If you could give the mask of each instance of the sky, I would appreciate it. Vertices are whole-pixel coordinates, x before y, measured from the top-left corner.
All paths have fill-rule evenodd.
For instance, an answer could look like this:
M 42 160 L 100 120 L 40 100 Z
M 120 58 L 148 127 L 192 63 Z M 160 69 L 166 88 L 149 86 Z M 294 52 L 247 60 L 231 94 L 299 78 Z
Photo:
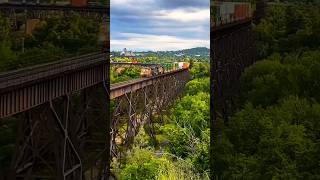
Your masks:
M 111 37 L 110 41 L 111 47 L 111 51 L 119 51 L 126 47 L 128 50 L 137 51 L 156 51 L 179 50 L 197 47 L 205 47 L 209 48 L 210 44 L 210 0 L 110 0 L 111 5 L 110 9 L 111 13 L 110 20 L 110 31 Z

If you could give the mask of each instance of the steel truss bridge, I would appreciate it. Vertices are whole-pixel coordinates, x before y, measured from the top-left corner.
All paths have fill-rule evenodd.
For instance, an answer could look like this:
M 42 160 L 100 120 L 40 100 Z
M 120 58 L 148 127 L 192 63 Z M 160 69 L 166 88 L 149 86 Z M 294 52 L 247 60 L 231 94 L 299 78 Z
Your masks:
M 178 97 L 189 78 L 188 70 L 180 70 L 148 78 L 144 78 L 112 85 L 109 90 L 109 53 L 95 53 L 17 70 L 0 74 L 0 122 L 15 121 L 18 126 L 16 134 L 16 145 L 11 164 L 5 178 L 16 179 L 36 178 L 41 179 L 109 179 L 110 159 L 114 156 L 119 157 L 119 146 L 129 147 L 140 126 L 147 124 L 150 130 L 149 134 L 153 137 L 152 122 L 153 115 L 159 114 Z M 124 136 L 120 133 L 121 124 L 127 124 Z M 114 109 L 111 117 L 109 99 L 113 101 Z M 123 143 L 115 142 L 120 138 Z
M 212 113 L 212 119 L 216 119 L 218 115 L 223 119 L 227 120 L 234 104 L 233 99 L 234 95 L 238 94 L 239 88 L 239 78 L 246 67 L 252 65 L 256 60 L 255 36 L 252 30 L 254 23 L 259 23 L 261 18 L 264 17 L 266 5 L 264 1 L 258 1 L 256 5 L 257 9 L 254 13 L 253 17 L 240 20 L 225 24 L 220 25 L 213 23 L 211 27 L 211 77 L 211 90 L 212 94 L 211 99 L 211 104 L 212 112 L 220 112 L 218 113 Z
M 171 105 L 175 99 L 179 97 L 183 91 L 186 83 L 191 79 L 187 68 L 182 70 L 177 70 L 148 78 L 143 78 L 127 82 L 119 83 L 112 85 L 110 91 L 110 98 L 114 104 L 112 124 L 112 156 L 118 157 L 122 155 L 119 150 L 119 146 L 130 147 L 133 141 L 135 136 L 138 132 L 140 127 L 146 125 L 148 132 L 154 143 L 156 143 L 153 124 L 153 115 L 162 115 L 165 109 Z M 126 132 L 121 134 L 121 127 L 124 128 L 122 132 Z
M 261 18 L 264 18 L 266 3 L 263 1 L 257 1 L 256 8 L 253 17 L 217 26 L 214 22 L 211 27 L 211 69 L 211 94 L 210 98 L 211 120 L 211 133 L 210 137 L 211 139 L 210 146 L 213 148 L 215 140 L 219 135 L 216 129 L 217 123 L 217 119 L 223 119 L 227 124 L 228 118 L 231 114 L 234 108 L 234 99 L 237 94 L 239 94 L 239 85 L 240 87 L 239 79 L 245 68 L 255 63 L 256 59 L 255 37 L 252 30 L 254 22 L 256 24 L 260 22 Z M 214 153 L 211 147 L 210 153 Z M 214 178 L 214 173 L 210 175 Z M 213 164 L 211 164 L 212 168 Z

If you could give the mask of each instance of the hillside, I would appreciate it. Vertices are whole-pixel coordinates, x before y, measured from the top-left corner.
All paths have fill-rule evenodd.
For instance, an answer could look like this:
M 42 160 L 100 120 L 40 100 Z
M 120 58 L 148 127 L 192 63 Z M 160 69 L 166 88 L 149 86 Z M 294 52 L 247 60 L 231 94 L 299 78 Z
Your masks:
M 136 55 L 134 56 L 141 56 L 148 57 L 152 56 L 165 57 L 196 57 L 209 58 L 209 55 L 210 51 L 208 48 L 204 47 L 195 47 L 197 48 L 183 49 L 184 50 L 170 51 L 134 51 L 132 52 Z M 114 51 L 110 53 L 114 56 L 118 56 L 122 53 L 118 51 Z

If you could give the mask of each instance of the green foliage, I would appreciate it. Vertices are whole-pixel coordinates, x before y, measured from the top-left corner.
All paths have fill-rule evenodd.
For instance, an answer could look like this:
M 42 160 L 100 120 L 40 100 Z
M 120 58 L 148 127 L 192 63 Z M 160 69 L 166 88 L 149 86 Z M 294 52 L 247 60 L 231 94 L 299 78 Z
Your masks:
M 78 15 L 75 14 L 69 18 L 59 17 L 61 16 L 47 18 L 45 21 L 42 21 L 40 26 L 34 31 L 32 35 L 25 35 L 18 32 L 13 32 L 7 19 L 0 16 L 0 71 L 6 71 L 48 62 L 68 57 L 100 50 L 97 45 L 98 37 L 99 24 L 96 22 L 82 18 Z M 24 52 L 22 52 L 22 38 L 24 38 Z
M 246 178 L 247 179 L 300 179 L 303 177 L 309 179 L 315 179 L 319 178 L 319 168 L 317 164 L 319 160 L 318 154 L 320 146 L 317 142 L 317 138 L 319 138 L 320 128 L 318 120 L 320 116 L 320 105 L 316 103 L 309 103 L 308 100 L 291 97 L 283 100 L 279 105 L 265 109 L 259 108 L 254 108 L 251 104 L 247 104 L 244 109 L 234 115 L 229 126 L 224 132 L 224 137 L 218 140 L 214 151 L 218 154 L 215 159 L 215 171 L 218 176 L 224 179 Z
M 173 121 L 178 123 L 181 127 L 189 128 L 189 130 L 194 132 L 196 137 L 200 137 L 203 130 L 207 128 L 209 126 L 210 112 L 209 107 L 210 109 L 210 104 L 209 100 L 210 98 L 210 94 L 201 92 L 196 95 L 192 96 L 188 95 L 182 98 L 176 105 L 172 110 L 172 115 L 171 117 Z
M 299 55 L 293 53 L 281 58 L 276 55 L 271 57 L 267 60 L 261 61 L 246 70 L 241 79 L 241 104 L 244 104 L 247 100 L 256 106 L 260 105 L 263 106 L 274 105 L 280 99 L 283 97 L 293 95 L 297 95 L 314 99 L 320 102 L 320 85 L 316 82 L 320 82 L 320 51 L 308 51 Z
M 7 41 L 0 41 L 0 71 L 3 71 L 8 69 L 14 65 L 14 63 L 17 59 L 17 58 L 16 54 L 12 51 L 10 47 L 10 43 Z
M 195 144 L 195 148 L 193 152 L 189 156 L 194 167 L 196 169 L 200 172 L 205 172 L 205 171 L 209 172 L 210 167 L 209 166 L 209 161 L 210 156 L 209 152 L 210 140 L 210 128 L 204 129 L 201 135 L 201 138 L 198 138 Z
M 213 160 L 215 179 L 320 179 L 319 159 L 318 155 L 320 148 L 319 140 L 320 134 L 319 120 L 320 116 L 320 78 L 319 23 L 320 15 L 319 6 L 306 6 L 301 3 L 288 6 L 276 6 L 270 7 L 267 16 L 255 29 L 258 39 L 258 50 L 260 57 L 265 59 L 246 69 L 241 78 L 241 87 L 238 110 L 230 119 L 229 123 L 215 130 L 220 132 L 213 148 Z
M 191 74 L 193 78 L 202 78 L 209 77 L 210 75 L 210 64 L 208 63 L 194 63 L 192 68 L 190 70 L 190 74 Z
M 260 24 L 256 26 L 255 31 L 257 32 L 258 42 L 257 44 L 259 52 L 260 57 L 264 58 L 275 52 L 279 52 L 281 53 L 297 51 L 297 50 L 309 48 L 314 49 L 319 47 L 320 37 L 319 33 L 320 31 L 320 6 L 315 6 L 293 5 L 289 6 L 271 6 L 268 11 L 267 16 Z
M 180 127 L 180 126 L 173 124 L 167 124 L 161 128 L 162 133 L 165 135 L 167 141 L 169 141 L 169 145 L 167 148 L 170 153 L 174 154 L 179 157 L 184 158 L 186 158 L 191 152 L 191 150 L 189 146 L 189 135 L 190 137 L 188 129 Z
M 37 29 L 35 31 L 32 35 L 26 39 L 26 47 L 41 47 L 43 44 L 48 43 L 52 44 L 57 47 L 64 49 L 68 53 L 77 53 L 80 49 L 84 47 L 88 47 L 92 46 L 97 47 L 97 43 L 98 37 L 99 27 L 98 23 L 82 18 L 78 15 L 75 14 L 69 18 L 61 17 L 54 17 L 47 19 L 45 23 Z
M 174 169 L 174 167 L 172 163 L 165 158 L 158 158 L 153 154 L 151 150 L 145 149 L 134 148 L 128 156 L 127 161 L 125 166 L 121 172 L 120 177 L 120 179 L 127 180 L 141 180 L 139 179 L 150 180 L 157 179 L 157 177 L 162 176 L 169 176 L 166 172 L 170 169 Z
M 117 73 L 115 68 L 111 68 L 110 75 L 110 82 L 111 84 L 125 81 L 129 81 L 128 80 L 140 78 L 140 75 L 141 69 L 137 67 L 128 66 L 130 67 L 121 67 L 123 68 L 121 72 L 119 73 Z
M 201 79 L 194 79 L 186 84 L 185 91 L 186 94 L 191 95 L 195 95 L 199 93 L 200 92 L 210 93 L 210 78 L 203 78 Z
M 6 18 L 5 18 L 0 15 L 0 42 L 4 41 L 8 41 L 10 37 L 10 32 L 11 30 L 10 25 Z
M 165 180 L 169 179 L 174 180 L 183 180 L 192 179 L 197 180 L 208 179 L 207 175 L 202 176 L 194 171 L 193 167 L 186 161 L 180 158 L 176 159 L 176 157 L 169 154 L 163 153 L 154 153 L 153 150 L 147 149 L 134 148 L 128 155 L 127 161 L 125 166 L 121 172 L 119 179 L 128 180 L 141 180 L 139 179 L 148 180 Z

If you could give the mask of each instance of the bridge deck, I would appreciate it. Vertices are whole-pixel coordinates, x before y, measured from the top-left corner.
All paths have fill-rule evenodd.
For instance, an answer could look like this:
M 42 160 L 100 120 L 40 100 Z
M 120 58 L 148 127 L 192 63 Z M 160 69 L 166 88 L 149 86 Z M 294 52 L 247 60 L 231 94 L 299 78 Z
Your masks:
M 163 74 L 155 76 L 148 78 L 141 78 L 129 81 L 123 82 L 118 83 L 111 85 L 110 90 L 110 99 L 113 99 L 124 95 L 130 92 L 136 91 L 136 90 L 144 88 L 144 87 L 152 85 L 156 81 L 161 80 L 164 78 L 178 74 L 188 71 L 188 69 L 179 69 L 181 70 L 177 70 L 173 71 Z
M 2 73 L 0 75 L 0 118 L 6 117 L 17 113 L 25 111 L 54 99 L 98 84 L 107 80 L 109 71 L 107 58 L 109 57 L 107 53 L 95 53 L 86 55 L 45 64 L 30 67 L 14 71 Z
M 16 87 L 16 86 L 32 82 L 36 80 L 44 79 L 53 75 L 63 73 L 70 71 L 76 70 L 82 67 L 86 67 L 91 65 L 95 65 L 104 61 L 107 55 L 100 53 L 94 53 L 90 54 L 61 60 L 44 64 L 29 67 L 8 72 L 0 73 L 0 92 L 9 89 Z

